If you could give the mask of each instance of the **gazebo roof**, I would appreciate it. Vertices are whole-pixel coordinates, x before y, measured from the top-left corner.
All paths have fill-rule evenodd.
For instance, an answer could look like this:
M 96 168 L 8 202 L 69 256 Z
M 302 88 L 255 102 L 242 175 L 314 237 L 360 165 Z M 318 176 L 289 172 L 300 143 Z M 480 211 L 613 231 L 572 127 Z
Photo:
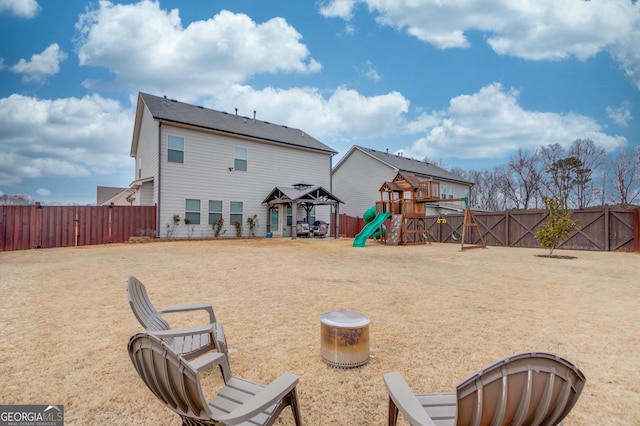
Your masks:
M 296 188 L 292 187 L 275 187 L 264 200 L 262 203 L 271 205 L 288 203 L 296 201 L 300 204 L 327 205 L 336 205 L 343 202 L 321 186 L 314 185 L 312 186 Z

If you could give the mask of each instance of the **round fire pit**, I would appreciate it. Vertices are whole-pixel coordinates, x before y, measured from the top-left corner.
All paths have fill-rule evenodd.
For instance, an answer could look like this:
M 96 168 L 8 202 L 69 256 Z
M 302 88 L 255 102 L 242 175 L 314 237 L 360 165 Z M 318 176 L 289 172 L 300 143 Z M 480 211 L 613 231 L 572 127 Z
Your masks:
M 349 368 L 361 366 L 368 362 L 369 358 L 369 330 L 370 318 L 357 312 L 345 311 L 326 312 L 321 317 L 321 354 L 323 361 L 332 367 L 343 368 Z

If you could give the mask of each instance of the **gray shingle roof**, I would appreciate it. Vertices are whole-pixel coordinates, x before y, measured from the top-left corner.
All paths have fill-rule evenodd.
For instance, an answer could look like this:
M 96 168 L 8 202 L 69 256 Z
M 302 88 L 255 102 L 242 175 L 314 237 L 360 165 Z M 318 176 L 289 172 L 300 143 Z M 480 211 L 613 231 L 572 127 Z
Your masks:
M 336 151 L 299 129 L 289 127 L 238 115 L 219 111 L 177 101 L 140 92 L 140 96 L 155 119 L 229 133 L 234 135 L 245 136 L 272 142 L 336 154 Z
M 400 171 L 409 172 L 421 176 L 438 178 L 462 183 L 473 184 L 473 183 L 457 175 L 430 163 L 380 151 L 369 148 L 358 146 L 353 147 L 358 149 L 395 168 Z

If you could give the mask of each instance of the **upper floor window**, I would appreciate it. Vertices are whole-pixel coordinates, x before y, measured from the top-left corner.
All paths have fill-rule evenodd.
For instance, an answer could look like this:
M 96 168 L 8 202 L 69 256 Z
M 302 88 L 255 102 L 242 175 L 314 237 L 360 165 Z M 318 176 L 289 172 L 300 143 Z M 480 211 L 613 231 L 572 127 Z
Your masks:
M 184 138 L 182 137 L 168 135 L 168 146 L 167 161 L 177 163 L 184 163 Z
M 441 188 L 441 199 L 446 199 L 447 197 L 447 187 L 444 185 L 442 185 Z
M 451 199 L 455 197 L 453 197 L 454 193 L 454 189 L 455 188 L 451 187 L 449 189 L 449 198 Z
M 200 199 L 186 199 L 185 206 L 185 224 L 191 224 L 193 225 L 200 224 Z
M 247 171 L 247 149 L 245 148 L 235 147 L 234 169 L 238 171 Z
M 209 225 L 214 224 L 218 222 L 218 220 L 222 218 L 222 210 L 223 202 L 220 200 L 209 200 L 209 216 L 208 221 Z

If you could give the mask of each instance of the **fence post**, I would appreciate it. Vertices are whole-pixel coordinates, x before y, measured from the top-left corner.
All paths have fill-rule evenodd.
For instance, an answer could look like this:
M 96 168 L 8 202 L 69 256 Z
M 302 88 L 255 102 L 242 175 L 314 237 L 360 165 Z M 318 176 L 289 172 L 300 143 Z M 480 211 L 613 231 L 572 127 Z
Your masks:
M 634 238 L 634 252 L 640 252 L 640 207 L 639 207 L 634 210 L 633 218 Z
M 510 247 L 510 211 L 512 210 L 507 210 L 505 214 L 505 245 L 506 247 Z
M 610 251 L 610 238 L 611 240 L 610 231 L 610 216 L 609 205 L 605 203 L 604 210 L 604 223 L 605 227 L 604 232 L 604 239 L 603 237 L 604 245 L 604 251 Z

